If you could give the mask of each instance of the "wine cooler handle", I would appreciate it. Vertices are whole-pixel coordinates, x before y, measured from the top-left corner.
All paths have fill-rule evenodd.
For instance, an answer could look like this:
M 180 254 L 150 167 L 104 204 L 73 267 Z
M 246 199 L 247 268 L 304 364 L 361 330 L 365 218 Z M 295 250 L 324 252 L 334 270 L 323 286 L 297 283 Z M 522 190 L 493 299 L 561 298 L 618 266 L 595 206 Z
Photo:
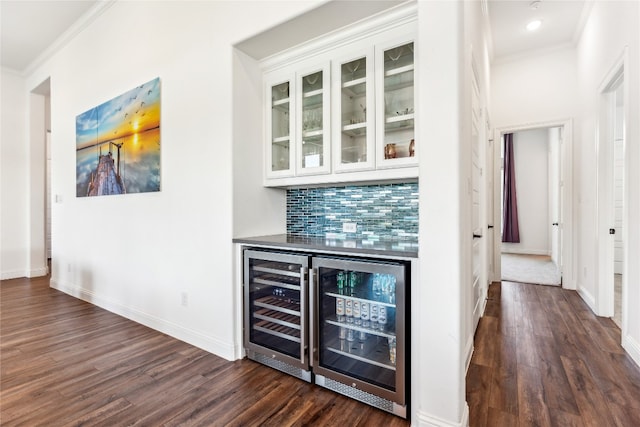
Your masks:
M 316 318 L 316 312 L 315 303 L 317 294 L 316 293 L 316 285 L 317 268 L 311 268 L 309 271 L 309 317 L 310 321 L 309 322 L 311 326 L 309 329 L 309 362 L 310 366 L 314 366 L 316 360 L 315 347 L 315 330 L 317 321 Z
M 307 287 L 308 283 L 305 283 L 307 275 L 307 267 L 302 266 L 300 270 L 300 291 L 301 295 L 300 302 L 300 328 L 300 361 L 302 365 L 305 365 L 305 350 L 307 347 L 307 327 L 308 329 L 307 320 Z

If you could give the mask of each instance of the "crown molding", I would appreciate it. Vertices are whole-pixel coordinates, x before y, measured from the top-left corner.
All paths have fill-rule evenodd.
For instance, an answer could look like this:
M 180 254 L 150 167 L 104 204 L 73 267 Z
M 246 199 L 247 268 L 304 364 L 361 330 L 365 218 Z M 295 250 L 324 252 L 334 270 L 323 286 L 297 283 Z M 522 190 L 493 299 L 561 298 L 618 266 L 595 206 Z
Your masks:
M 24 77 L 22 73 L 20 71 L 13 68 L 8 67 L 4 66 L 0 66 L 0 70 L 3 74 L 12 75 L 14 76 L 23 78 Z
M 548 55 L 565 50 L 576 50 L 576 45 L 570 42 L 567 43 L 563 43 L 548 47 L 537 49 L 532 49 L 518 52 L 514 54 L 496 57 L 495 56 L 491 62 L 491 66 L 502 65 L 507 63 L 516 62 L 526 59 Z
M 26 77 L 35 71 L 41 65 L 52 57 L 63 48 L 107 10 L 118 1 L 116 0 L 99 0 L 94 7 L 90 9 L 84 14 L 60 36 L 53 41 L 50 45 L 23 70 L 21 74 Z

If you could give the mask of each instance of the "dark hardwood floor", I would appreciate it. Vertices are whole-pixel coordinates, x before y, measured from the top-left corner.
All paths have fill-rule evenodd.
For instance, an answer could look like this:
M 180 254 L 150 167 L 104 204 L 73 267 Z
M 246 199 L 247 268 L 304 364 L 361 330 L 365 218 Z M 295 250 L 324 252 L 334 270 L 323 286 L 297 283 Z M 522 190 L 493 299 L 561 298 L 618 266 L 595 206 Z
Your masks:
M 5 426 L 116 426 L 131 425 L 154 426 L 255 426 L 315 425 L 320 426 L 407 426 L 406 421 L 348 398 L 302 381 L 248 360 L 230 362 L 50 288 L 46 278 L 1 281 L 0 289 L 0 425 Z M 485 316 L 481 319 L 475 338 L 475 351 L 467 376 L 467 398 L 470 408 L 470 427 L 497 426 L 640 426 L 640 371 L 620 347 L 620 332 L 612 320 L 595 317 L 576 293 L 558 288 L 505 282 L 491 285 Z
M 9 280 L 0 282 L 0 426 L 121 426 L 130 425 L 153 426 L 305 426 L 408 426 L 407 421 L 320 387 L 305 382 L 249 360 L 230 362 L 190 345 L 50 288 L 46 278 Z
M 475 350 L 467 376 L 467 399 L 470 409 L 470 427 L 527 426 L 610 426 L 631 427 L 640 426 L 640 370 L 620 346 L 620 331 L 612 320 L 595 316 L 576 292 L 554 287 L 505 282 L 491 284 L 485 315 L 480 321 L 475 338 Z

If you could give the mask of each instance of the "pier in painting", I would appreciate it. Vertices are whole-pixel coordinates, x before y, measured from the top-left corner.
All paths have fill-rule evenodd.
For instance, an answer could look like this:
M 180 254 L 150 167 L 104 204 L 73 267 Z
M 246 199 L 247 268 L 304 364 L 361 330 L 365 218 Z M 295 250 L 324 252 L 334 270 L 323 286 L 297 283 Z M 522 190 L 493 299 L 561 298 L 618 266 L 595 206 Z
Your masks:
M 98 166 L 94 174 L 92 173 L 87 192 L 87 196 L 92 196 L 118 194 L 125 194 L 126 190 L 120 174 L 120 151 L 121 145 L 113 144 L 118 148 L 117 163 L 114 163 L 113 155 L 111 151 L 105 155 L 100 154 Z

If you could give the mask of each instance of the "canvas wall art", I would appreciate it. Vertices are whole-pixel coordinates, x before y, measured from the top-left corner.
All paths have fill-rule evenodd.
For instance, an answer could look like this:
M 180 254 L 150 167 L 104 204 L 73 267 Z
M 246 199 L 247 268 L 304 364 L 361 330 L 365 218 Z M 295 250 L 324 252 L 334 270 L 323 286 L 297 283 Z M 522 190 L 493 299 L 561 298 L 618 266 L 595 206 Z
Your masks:
M 153 192 L 160 191 L 160 79 L 156 78 L 81 114 L 76 117 L 76 191 L 77 197 Z

